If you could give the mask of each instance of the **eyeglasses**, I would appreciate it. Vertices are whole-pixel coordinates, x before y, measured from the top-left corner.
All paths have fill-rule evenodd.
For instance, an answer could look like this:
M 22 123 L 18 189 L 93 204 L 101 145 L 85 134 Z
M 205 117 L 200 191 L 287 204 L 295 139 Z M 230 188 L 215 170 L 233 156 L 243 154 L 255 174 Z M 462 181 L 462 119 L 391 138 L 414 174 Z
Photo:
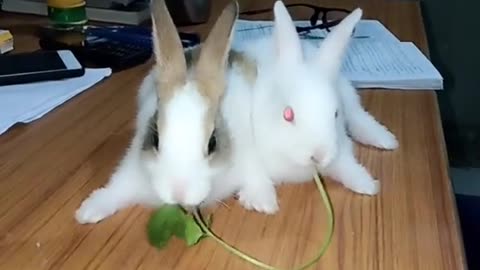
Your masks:
M 299 34 L 306 34 L 316 29 L 323 30 L 330 32 L 332 28 L 340 23 L 345 17 L 351 13 L 351 11 L 346 9 L 338 8 L 333 8 L 321 7 L 310 4 L 304 4 L 298 3 L 294 4 L 286 4 L 287 9 L 294 7 L 305 7 L 314 10 L 309 20 L 311 26 L 296 26 L 296 29 Z M 254 15 L 262 13 L 271 12 L 273 8 L 264 9 L 249 11 L 241 12 L 240 15 Z M 322 23 L 318 24 L 319 20 Z

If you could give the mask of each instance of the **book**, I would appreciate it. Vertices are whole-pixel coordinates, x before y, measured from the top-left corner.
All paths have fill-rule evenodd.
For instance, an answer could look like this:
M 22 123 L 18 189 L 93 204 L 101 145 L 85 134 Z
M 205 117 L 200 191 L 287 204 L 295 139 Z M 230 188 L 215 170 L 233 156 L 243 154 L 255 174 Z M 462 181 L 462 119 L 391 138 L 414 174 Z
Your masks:
M 4 30 L 0 29 L 0 54 L 4 54 L 5 53 L 13 50 L 13 37 L 9 30 Z
M 432 65 L 426 56 L 411 42 L 386 42 L 363 40 L 352 41 L 341 70 L 356 88 L 377 88 L 392 89 L 415 90 L 439 90 L 443 89 L 443 78 L 436 68 Z

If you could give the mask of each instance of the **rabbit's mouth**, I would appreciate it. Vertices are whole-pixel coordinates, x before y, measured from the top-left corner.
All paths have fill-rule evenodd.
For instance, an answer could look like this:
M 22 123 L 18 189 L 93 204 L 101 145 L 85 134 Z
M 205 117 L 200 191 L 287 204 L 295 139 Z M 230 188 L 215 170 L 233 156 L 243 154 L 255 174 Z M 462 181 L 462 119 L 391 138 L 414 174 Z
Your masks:
M 186 209 L 190 209 L 192 210 L 196 208 L 200 208 L 207 204 L 207 200 L 205 197 L 205 199 L 197 203 L 179 203 L 182 207 Z
M 320 163 L 320 162 L 318 158 L 312 155 L 310 158 L 310 159 L 314 164 L 315 165 L 319 165 Z
M 337 152 L 333 151 L 321 151 L 323 152 L 317 151 L 311 156 L 311 160 L 314 164 L 323 168 L 327 167 L 332 162 L 335 157 L 334 154 Z

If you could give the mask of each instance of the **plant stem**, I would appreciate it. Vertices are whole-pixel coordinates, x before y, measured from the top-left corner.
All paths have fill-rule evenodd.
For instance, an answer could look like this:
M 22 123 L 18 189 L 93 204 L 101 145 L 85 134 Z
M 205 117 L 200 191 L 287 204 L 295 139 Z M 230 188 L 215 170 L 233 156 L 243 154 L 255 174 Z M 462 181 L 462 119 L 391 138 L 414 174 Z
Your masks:
M 314 179 L 324 204 L 327 210 L 328 227 L 327 234 L 327 238 L 323 245 L 320 249 L 315 257 L 309 262 L 297 269 L 302 270 L 306 269 L 310 267 L 318 261 L 324 254 L 332 241 L 334 228 L 334 216 L 332 207 L 330 199 L 322 183 L 319 175 L 316 172 L 314 175 Z
M 322 183 L 319 175 L 316 172 L 314 175 L 314 179 L 321 196 L 324 204 L 327 210 L 328 222 L 327 238 L 318 252 L 315 257 L 308 262 L 304 265 L 296 269 L 298 270 L 305 270 L 313 265 L 323 256 L 331 242 L 333 237 L 334 223 L 334 218 L 333 211 L 329 197 Z M 204 222 L 201 213 L 199 209 L 196 209 L 193 213 L 195 219 L 207 236 L 212 238 L 221 245 L 229 251 L 243 259 L 257 266 L 266 270 L 279 270 L 279 269 L 264 263 L 253 257 L 246 254 L 232 246 L 223 241 L 220 237 L 216 236 Z
M 202 217 L 199 211 L 199 210 L 193 212 L 194 218 L 195 218 L 202 229 L 206 234 L 208 236 L 212 238 L 218 243 L 228 250 L 229 251 L 243 259 L 257 266 L 267 270 L 279 270 L 279 269 L 264 263 L 244 253 L 232 246 L 231 246 L 225 242 L 220 238 L 213 233 L 203 221 Z

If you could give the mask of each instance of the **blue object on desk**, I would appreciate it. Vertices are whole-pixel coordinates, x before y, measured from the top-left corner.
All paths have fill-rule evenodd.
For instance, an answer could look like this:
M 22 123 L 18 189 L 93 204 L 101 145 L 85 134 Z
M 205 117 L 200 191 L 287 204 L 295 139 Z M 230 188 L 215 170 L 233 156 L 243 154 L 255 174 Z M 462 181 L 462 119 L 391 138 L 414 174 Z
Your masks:
M 143 63 L 150 58 L 153 50 L 151 29 L 147 27 L 137 26 L 86 26 L 81 30 L 82 38 L 82 43 L 72 44 L 65 44 L 61 38 L 53 34 L 44 35 L 39 41 L 41 48 L 50 50 L 67 49 L 71 50 L 82 63 L 85 67 L 109 67 L 115 72 L 133 67 Z M 178 32 L 184 48 L 192 47 L 200 43 L 200 37 L 196 34 L 190 33 Z
M 140 46 L 146 49 L 152 49 L 152 38 L 151 29 L 145 27 L 129 26 L 108 26 L 102 27 L 90 26 L 86 28 L 85 32 L 87 36 L 91 36 L 101 38 L 105 38 L 109 40 Z M 182 44 L 185 48 L 197 45 L 200 41 L 199 36 L 195 34 L 179 32 Z

